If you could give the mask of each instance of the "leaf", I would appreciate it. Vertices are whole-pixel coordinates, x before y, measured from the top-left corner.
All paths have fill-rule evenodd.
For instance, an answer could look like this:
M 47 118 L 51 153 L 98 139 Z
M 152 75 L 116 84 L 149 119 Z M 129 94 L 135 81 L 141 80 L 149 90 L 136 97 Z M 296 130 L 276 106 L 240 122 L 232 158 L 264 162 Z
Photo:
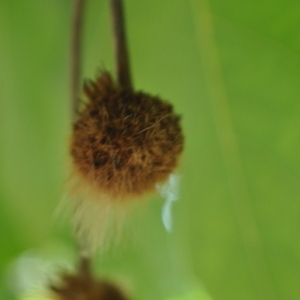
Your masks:
M 209 223 L 203 221 L 202 226 L 208 229 L 198 229 L 204 235 L 209 245 L 201 246 L 201 242 L 192 245 L 197 254 L 196 265 L 213 296 L 220 299 L 296 299 L 300 291 L 296 288 L 295 281 L 300 275 L 290 264 L 299 265 L 299 244 L 294 240 L 298 226 L 295 215 L 299 215 L 297 178 L 299 174 L 294 167 L 300 162 L 296 154 L 299 143 L 299 134 L 296 123 L 299 118 L 299 108 L 295 100 L 299 94 L 299 86 L 296 82 L 299 77 L 299 58 L 291 47 L 283 44 L 282 32 L 275 32 L 268 22 L 263 22 L 262 18 L 270 18 L 270 22 L 288 22 L 288 16 L 277 15 L 281 10 L 276 6 L 268 6 L 268 13 L 264 13 L 264 3 L 249 4 L 248 10 L 243 8 L 244 3 L 227 2 L 219 6 L 219 2 L 193 1 L 193 11 L 199 42 L 211 111 L 218 142 L 217 146 L 221 159 L 215 170 L 204 169 L 199 175 L 206 171 L 211 182 L 205 181 L 207 198 L 203 198 L 198 210 L 194 207 L 191 212 L 199 211 L 198 219 L 206 212 L 210 217 Z M 220 183 L 211 181 L 213 177 L 218 178 L 217 172 L 225 176 Z M 292 7 L 285 10 L 293 11 Z M 212 195 L 208 195 L 211 188 Z

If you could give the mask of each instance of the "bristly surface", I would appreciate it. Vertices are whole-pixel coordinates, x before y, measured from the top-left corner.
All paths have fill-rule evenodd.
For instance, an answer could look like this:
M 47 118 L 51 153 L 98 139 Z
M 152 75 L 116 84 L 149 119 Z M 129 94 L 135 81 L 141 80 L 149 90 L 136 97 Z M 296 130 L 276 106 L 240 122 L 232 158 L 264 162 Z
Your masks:
M 144 93 L 118 87 L 113 81 L 109 73 L 103 71 L 95 81 L 90 81 L 85 84 L 84 91 L 88 99 L 84 109 L 79 113 L 77 122 L 73 125 L 73 133 L 71 145 L 71 153 L 73 160 L 74 171 L 89 185 L 112 198 L 120 199 L 138 196 L 155 189 L 156 184 L 165 181 L 177 166 L 179 157 L 183 149 L 183 136 L 180 124 L 180 117 L 174 113 L 172 105 L 158 98 Z

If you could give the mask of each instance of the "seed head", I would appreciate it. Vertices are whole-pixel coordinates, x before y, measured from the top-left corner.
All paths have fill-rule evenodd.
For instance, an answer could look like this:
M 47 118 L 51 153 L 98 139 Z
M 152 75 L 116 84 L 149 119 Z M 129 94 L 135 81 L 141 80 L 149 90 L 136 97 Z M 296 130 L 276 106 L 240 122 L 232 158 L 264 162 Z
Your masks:
M 155 96 L 120 87 L 114 83 L 109 73 L 103 71 L 95 81 L 88 81 L 83 88 L 88 100 L 84 108 L 79 114 L 78 121 L 74 124 L 71 148 L 74 170 L 85 182 L 96 190 L 107 195 L 112 199 L 124 199 L 136 197 L 155 189 L 156 184 L 164 182 L 177 166 L 179 157 L 183 149 L 183 137 L 180 125 L 180 117 L 174 113 L 172 105 Z
M 70 189 L 69 196 L 76 200 L 69 203 L 75 203 L 74 221 L 78 236 L 78 240 L 93 252 L 99 249 L 103 252 L 110 246 L 111 242 L 119 242 L 126 226 L 127 216 L 131 211 L 132 205 L 130 200 L 136 198 L 140 199 L 156 188 L 160 184 L 167 180 L 178 164 L 179 157 L 183 149 L 183 137 L 180 125 L 180 117 L 174 113 L 172 105 L 154 96 L 141 92 L 136 92 L 131 89 L 123 88 L 114 83 L 109 73 L 103 71 L 95 80 L 86 82 L 84 89 L 87 101 L 77 120 L 74 124 L 71 142 L 71 151 L 73 171 L 70 181 Z
M 61 277 L 61 282 L 60 286 L 51 286 L 51 291 L 54 293 L 55 299 L 60 300 L 128 300 L 128 298 L 120 291 L 118 287 L 111 283 L 103 280 L 98 280 L 91 278 L 79 273 L 74 275 L 68 274 L 63 274 Z

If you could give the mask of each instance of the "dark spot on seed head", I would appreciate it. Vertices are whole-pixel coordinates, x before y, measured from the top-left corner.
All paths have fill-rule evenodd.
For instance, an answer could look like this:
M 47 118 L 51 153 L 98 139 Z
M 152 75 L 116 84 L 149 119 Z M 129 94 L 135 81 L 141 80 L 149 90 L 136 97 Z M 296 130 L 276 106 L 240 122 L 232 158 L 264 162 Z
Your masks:
M 93 164 L 95 168 L 100 168 L 102 167 L 108 162 L 109 158 L 108 154 L 106 152 L 102 151 L 96 151 L 93 155 Z

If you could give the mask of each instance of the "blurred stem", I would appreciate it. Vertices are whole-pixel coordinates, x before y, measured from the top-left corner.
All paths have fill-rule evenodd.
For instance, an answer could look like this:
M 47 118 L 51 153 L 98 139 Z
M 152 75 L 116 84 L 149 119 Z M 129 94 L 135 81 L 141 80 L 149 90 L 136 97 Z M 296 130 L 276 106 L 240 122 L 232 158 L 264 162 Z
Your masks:
M 75 122 L 79 108 L 80 99 L 79 98 L 80 87 L 81 71 L 82 34 L 83 23 L 85 6 L 85 0 L 74 0 L 72 31 L 71 59 L 71 105 L 72 121 Z M 90 268 L 89 255 L 86 243 L 79 238 L 78 239 L 79 234 L 77 234 L 77 243 L 79 244 L 80 270 L 88 275 L 90 272 Z M 79 223 L 77 226 L 76 230 L 80 231 L 81 224 Z
M 79 266 L 79 272 L 88 282 L 92 282 L 93 278 L 91 267 L 91 262 L 90 258 L 82 256 L 80 257 Z
M 119 85 L 123 86 L 123 87 L 131 89 L 132 85 L 129 56 L 127 48 L 126 37 L 125 25 L 123 4 L 123 0 L 110 0 L 113 32 L 115 53 L 116 65 L 117 73 L 117 77 Z
M 82 33 L 83 21 L 85 4 L 85 0 L 74 0 L 73 18 L 72 31 L 71 58 L 71 110 L 73 123 L 75 121 L 77 114 L 79 106 L 79 93 L 80 85 L 81 67 Z
M 204 68 L 204 74 L 206 78 L 206 83 L 219 142 L 229 188 L 230 188 L 232 205 L 239 229 L 248 262 L 248 266 L 256 286 L 257 294 L 257 299 L 277 299 L 276 293 L 266 258 L 265 251 L 261 236 L 260 229 L 257 222 L 251 196 L 241 155 L 237 136 L 235 129 L 223 74 L 214 25 L 213 14 L 212 16 L 210 5 L 208 0 L 191 0 L 191 10 L 194 15 L 194 19 L 196 28 L 199 33 L 199 42 Z

